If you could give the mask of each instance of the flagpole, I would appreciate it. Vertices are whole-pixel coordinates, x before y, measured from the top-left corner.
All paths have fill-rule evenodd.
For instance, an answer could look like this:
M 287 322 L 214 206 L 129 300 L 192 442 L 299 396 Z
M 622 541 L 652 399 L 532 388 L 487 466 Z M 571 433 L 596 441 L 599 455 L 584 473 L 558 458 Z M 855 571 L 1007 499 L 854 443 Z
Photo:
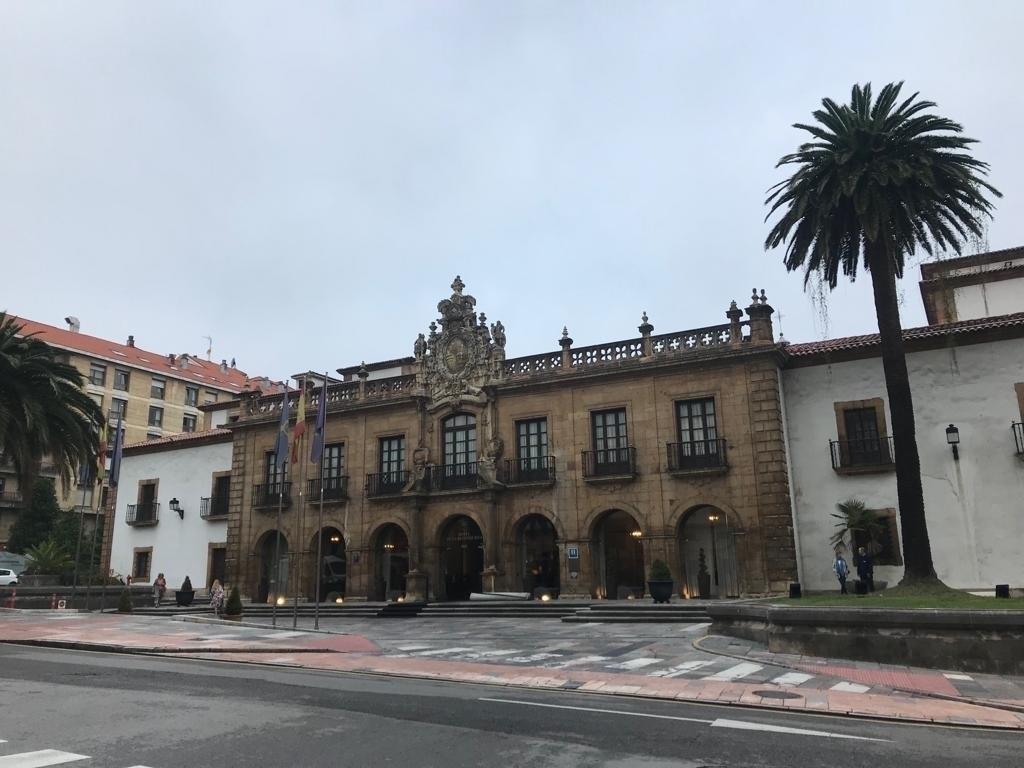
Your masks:
M 321 446 L 321 453 L 319 460 L 320 502 L 318 510 L 317 537 L 317 545 L 315 589 L 314 624 L 314 629 L 319 630 L 319 610 L 321 593 L 322 563 L 322 540 L 323 518 L 324 492 L 323 447 L 326 437 L 326 422 L 322 427 L 323 431 L 320 436 Z M 328 376 L 325 371 L 324 382 L 320 395 L 321 401 L 318 405 L 318 413 L 323 408 L 325 413 L 328 382 Z
M 91 472 L 86 469 L 86 477 L 83 478 L 80 469 L 79 476 L 80 480 L 88 480 L 89 482 L 82 482 L 82 503 L 80 509 L 80 523 L 76 543 L 74 576 L 73 579 L 73 590 L 71 602 L 71 607 L 73 608 L 77 599 L 77 595 L 81 546 L 82 537 L 84 530 L 84 516 L 86 493 L 91 484 Z
M 304 520 L 305 504 L 306 467 L 299 457 L 300 466 L 302 467 L 299 494 L 299 502 L 298 523 L 296 528 L 302 536 Z M 299 566 L 298 568 L 299 572 L 296 576 L 293 590 L 293 629 L 297 628 L 299 590 L 299 583 L 301 574 L 302 562 L 302 555 L 300 549 L 298 561 Z M 301 457 L 301 451 L 303 443 L 304 432 L 299 437 L 298 445 L 296 447 L 296 456 Z M 303 380 L 303 387 L 305 390 L 305 380 Z

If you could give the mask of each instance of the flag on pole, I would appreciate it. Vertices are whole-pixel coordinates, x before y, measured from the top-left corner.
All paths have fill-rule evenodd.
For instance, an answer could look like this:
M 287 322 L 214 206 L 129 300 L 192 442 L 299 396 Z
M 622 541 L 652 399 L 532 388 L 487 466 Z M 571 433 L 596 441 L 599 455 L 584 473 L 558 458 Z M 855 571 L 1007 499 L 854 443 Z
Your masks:
M 279 473 L 288 457 L 288 427 L 290 416 L 289 390 L 286 383 L 283 398 L 283 402 L 278 436 L 275 445 L 275 460 Z
M 306 382 L 304 378 L 301 383 L 301 389 L 297 407 L 296 423 L 293 429 L 293 440 L 291 461 L 294 465 L 298 460 L 298 455 L 299 441 L 306 430 Z
M 124 433 L 122 426 L 123 415 L 119 415 L 116 430 L 110 474 L 109 483 L 112 487 L 117 487 L 121 462 L 123 449 Z
M 323 386 L 321 390 L 311 450 L 310 459 L 311 463 L 319 463 L 322 457 L 324 446 L 328 378 L 325 372 Z
M 108 435 L 108 431 L 106 419 L 100 427 L 99 438 L 99 446 L 97 454 L 97 477 L 100 481 L 105 477 Z

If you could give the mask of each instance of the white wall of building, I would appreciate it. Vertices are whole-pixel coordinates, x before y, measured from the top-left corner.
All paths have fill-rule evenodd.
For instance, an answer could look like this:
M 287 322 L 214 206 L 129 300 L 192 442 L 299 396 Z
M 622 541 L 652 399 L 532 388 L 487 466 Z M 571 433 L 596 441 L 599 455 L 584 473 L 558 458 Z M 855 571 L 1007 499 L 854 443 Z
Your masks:
M 1010 314 L 1021 311 L 1022 297 L 1024 293 L 1024 277 L 963 286 L 954 289 L 954 298 L 957 320 L 966 320 Z
M 118 574 L 131 575 L 135 548 L 152 547 L 151 580 L 161 571 L 165 574 L 169 589 L 177 589 L 187 574 L 197 590 L 206 586 L 209 543 L 226 543 L 227 521 L 208 521 L 200 518 L 200 499 L 212 495 L 213 473 L 231 470 L 232 445 L 229 441 L 141 454 L 124 456 L 119 481 L 112 542 L 110 567 Z M 125 521 L 127 506 L 137 501 L 139 480 L 159 479 L 157 499 L 160 505 L 159 522 L 154 526 L 130 526 Z M 169 509 L 168 502 L 176 497 L 185 511 L 183 519 Z
M 1015 456 L 1010 423 L 1022 419 L 1013 384 L 1024 381 L 1024 339 L 976 344 L 908 354 L 927 519 L 934 562 L 938 574 L 950 587 L 991 589 L 998 582 L 1024 587 L 1024 462 Z M 801 556 L 801 577 L 805 588 L 815 590 L 839 588 L 831 570 L 833 551 L 830 539 L 835 530 L 835 504 L 851 497 L 860 498 L 870 508 L 898 508 L 895 473 L 843 476 L 832 470 L 828 441 L 838 439 L 834 403 L 875 398 L 886 400 L 886 423 L 891 436 L 891 419 L 880 358 L 830 364 L 788 369 L 783 372 L 787 428 L 793 484 L 792 490 Z M 960 461 L 954 461 L 944 433 L 951 422 L 960 429 Z M 902 577 L 902 567 L 878 566 L 874 575 L 894 585 Z

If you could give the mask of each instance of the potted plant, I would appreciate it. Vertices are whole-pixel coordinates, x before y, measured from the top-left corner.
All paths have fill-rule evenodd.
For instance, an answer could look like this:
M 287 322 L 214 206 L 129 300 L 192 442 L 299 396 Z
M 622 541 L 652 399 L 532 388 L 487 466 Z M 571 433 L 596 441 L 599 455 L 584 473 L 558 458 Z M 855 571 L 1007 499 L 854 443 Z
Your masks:
M 121 592 L 117 609 L 118 613 L 131 613 L 133 608 L 131 596 L 129 588 L 125 587 Z
M 711 599 L 711 579 L 707 569 L 705 552 L 704 548 L 700 548 L 698 555 L 698 572 L 697 577 L 699 598 L 703 600 Z
M 225 606 L 224 618 L 237 621 L 242 619 L 242 606 L 238 586 L 233 586 Z
M 176 590 L 175 597 L 177 606 L 186 607 L 191 605 L 196 595 L 189 577 L 186 576 L 179 590 Z
M 670 570 L 666 563 L 661 559 L 657 559 L 652 562 L 649 575 L 648 588 L 650 593 L 655 603 L 666 603 L 670 602 L 674 587 L 674 581 Z
M 24 586 L 56 586 L 60 583 L 61 575 L 71 567 L 72 561 L 68 555 L 52 538 L 31 548 L 26 552 L 27 562 L 27 568 L 19 578 L 19 582 Z

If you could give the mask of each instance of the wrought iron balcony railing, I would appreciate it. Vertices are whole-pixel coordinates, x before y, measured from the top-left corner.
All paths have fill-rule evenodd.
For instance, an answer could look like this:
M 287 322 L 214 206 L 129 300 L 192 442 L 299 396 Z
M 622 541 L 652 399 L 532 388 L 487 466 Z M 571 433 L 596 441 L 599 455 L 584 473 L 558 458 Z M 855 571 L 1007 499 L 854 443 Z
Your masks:
M 16 491 L 5 491 L 0 494 L 0 505 L 9 506 L 17 505 L 22 503 L 23 498 L 20 492 Z
M 555 469 L 554 456 L 543 456 L 506 460 L 504 482 L 509 485 L 530 484 L 545 484 L 555 482 Z
M 473 461 L 458 464 L 435 465 L 428 468 L 429 489 L 437 491 L 446 490 L 471 489 L 479 486 L 478 462 Z
M 228 516 L 229 502 L 228 496 L 222 495 L 201 498 L 200 509 L 200 517 L 207 520 L 212 519 L 224 518 Z
M 346 474 L 341 476 L 323 477 L 322 494 L 321 493 L 321 482 L 319 478 L 310 479 L 307 483 L 307 501 L 317 503 L 321 500 L 328 502 L 344 500 L 348 498 L 348 484 L 349 478 Z
M 1016 455 L 1024 459 L 1024 422 L 1016 422 L 1018 423 L 1013 423 L 1011 427 L 1014 437 L 1016 449 Z
M 287 509 L 291 504 L 291 480 L 282 482 L 254 485 L 252 506 L 262 508 L 275 508 L 280 506 Z
M 377 497 L 401 494 L 410 481 L 410 474 L 408 470 L 394 470 L 394 471 L 366 474 L 366 497 Z
M 126 524 L 134 526 L 140 526 L 157 525 L 159 518 L 160 502 L 146 502 L 145 503 L 131 504 L 127 505 L 126 518 Z
M 584 477 L 588 479 L 611 477 L 634 476 L 636 472 L 636 447 L 627 447 L 584 451 L 582 455 Z
M 684 472 L 727 468 L 726 445 L 726 439 L 718 438 L 667 444 L 667 452 L 668 468 L 670 472 Z
M 893 437 L 880 437 L 876 438 L 838 441 L 830 441 L 830 450 L 833 469 L 838 471 L 845 470 L 891 469 L 894 463 Z

